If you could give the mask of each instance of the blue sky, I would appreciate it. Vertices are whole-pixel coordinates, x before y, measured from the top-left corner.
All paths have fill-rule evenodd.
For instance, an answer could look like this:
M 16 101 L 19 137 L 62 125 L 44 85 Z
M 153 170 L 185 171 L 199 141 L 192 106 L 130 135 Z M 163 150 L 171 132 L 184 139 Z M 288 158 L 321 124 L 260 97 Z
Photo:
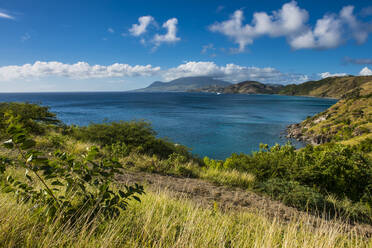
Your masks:
M 255 80 L 267 83 L 296 83 L 328 76 L 345 74 L 364 75 L 372 74 L 372 2 L 368 0 L 330 1 L 309 0 L 289 1 L 264 0 L 258 1 L 220 1 L 216 0 L 190 1 L 132 1 L 88 0 L 84 1 L 70 0 L 61 1 L 39 0 L 2 0 L 0 4 L 0 57 L 0 91 L 78 91 L 129 90 L 146 86 L 155 80 L 169 80 L 183 76 L 207 75 L 235 82 L 246 80 Z

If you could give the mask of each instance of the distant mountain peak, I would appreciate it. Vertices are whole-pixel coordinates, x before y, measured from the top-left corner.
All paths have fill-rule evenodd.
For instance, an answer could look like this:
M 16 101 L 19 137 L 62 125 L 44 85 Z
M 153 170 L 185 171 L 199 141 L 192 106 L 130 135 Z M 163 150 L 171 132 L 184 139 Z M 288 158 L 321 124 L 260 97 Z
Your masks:
M 168 82 L 155 81 L 147 87 L 139 90 L 134 90 L 137 92 L 185 92 L 207 87 L 226 87 L 232 84 L 229 82 L 217 79 L 207 76 L 193 76 L 191 77 L 183 77 L 172 80 Z

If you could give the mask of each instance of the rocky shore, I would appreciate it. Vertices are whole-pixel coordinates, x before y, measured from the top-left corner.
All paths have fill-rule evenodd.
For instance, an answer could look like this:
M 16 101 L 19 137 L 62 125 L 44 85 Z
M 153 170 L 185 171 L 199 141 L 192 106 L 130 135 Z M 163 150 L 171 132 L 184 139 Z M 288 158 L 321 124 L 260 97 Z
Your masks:
M 307 133 L 303 132 L 303 128 L 302 123 L 295 123 L 297 124 L 292 124 L 288 126 L 287 125 L 286 133 L 287 133 L 286 137 L 289 138 L 295 139 L 312 145 L 319 145 L 330 141 L 330 138 L 320 134 L 311 135 Z

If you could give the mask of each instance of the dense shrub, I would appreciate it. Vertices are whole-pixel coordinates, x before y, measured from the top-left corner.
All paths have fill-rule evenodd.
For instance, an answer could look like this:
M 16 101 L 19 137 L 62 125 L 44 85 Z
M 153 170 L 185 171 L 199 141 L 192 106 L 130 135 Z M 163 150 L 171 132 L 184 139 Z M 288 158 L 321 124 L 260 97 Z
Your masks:
M 214 168 L 223 168 L 229 170 L 237 170 L 253 174 L 256 178 L 257 182 L 261 182 L 260 191 L 266 192 L 273 197 L 296 206 L 312 206 L 322 204 L 320 195 L 326 196 L 331 193 L 340 198 L 348 198 L 355 202 L 362 201 L 372 207 L 371 194 L 372 190 L 372 162 L 369 156 L 364 151 L 371 151 L 371 141 L 367 140 L 359 145 L 354 147 L 338 144 L 331 143 L 315 147 L 309 145 L 300 150 L 296 150 L 293 146 L 289 144 L 281 146 L 277 145 L 270 148 L 265 145 L 261 145 L 259 151 L 255 152 L 251 155 L 241 154 L 235 154 L 223 161 L 219 162 L 208 158 L 204 158 L 204 162 L 207 167 Z M 299 197 L 301 194 L 303 198 Z
M 262 183 L 257 186 L 257 190 L 263 192 L 267 194 L 272 198 L 280 201 L 290 206 L 298 208 L 302 210 L 315 210 L 321 211 L 326 206 L 327 202 L 324 196 L 315 190 L 309 187 L 301 185 L 299 182 L 293 181 L 289 181 L 281 179 L 276 179 L 274 178 Z
M 97 143 L 110 149 L 116 153 L 122 149 L 125 155 L 132 151 L 134 151 L 150 155 L 154 154 L 162 158 L 166 159 L 173 153 L 177 153 L 190 158 L 190 154 L 185 146 L 177 145 L 164 139 L 156 138 L 156 132 L 151 127 L 149 123 L 142 121 L 133 121 L 129 122 L 119 121 L 120 122 L 115 122 L 99 124 L 93 124 L 83 127 L 76 127 L 72 129 L 72 134 L 75 138 L 83 140 Z
M 57 119 L 55 114 L 49 111 L 49 107 L 41 106 L 36 104 L 26 103 L 0 103 L 0 130 L 3 130 L 3 134 L 6 127 L 5 117 L 5 113 L 8 112 L 18 116 L 19 117 L 19 121 L 27 131 L 36 134 L 42 134 L 45 130 L 45 124 L 60 124 L 60 121 Z
M 0 189 L 6 193 L 14 193 L 18 202 L 30 203 L 30 210 L 39 214 L 40 218 L 45 218 L 49 221 L 53 221 L 57 218 L 62 218 L 63 222 L 69 221 L 73 225 L 78 218 L 87 218 L 87 223 L 96 218 L 111 218 L 118 217 L 122 211 L 127 208 L 128 200 L 132 198 L 139 201 L 137 195 L 144 194 L 143 187 L 137 184 L 133 186 L 126 186 L 124 191 L 115 192 L 112 186 L 114 175 L 122 173 L 121 164 L 116 160 L 109 158 L 99 159 L 99 150 L 95 147 L 89 148 L 87 153 L 83 154 L 82 159 L 78 159 L 64 152 L 57 150 L 53 153 L 46 155 L 41 151 L 36 149 L 36 143 L 22 125 L 21 117 L 5 113 L 7 125 L 6 132 L 8 140 L 4 142 L 4 147 L 13 150 L 19 154 L 19 159 L 13 157 L 14 161 L 0 157 Z M 23 178 L 18 178 L 8 174 L 5 180 L 6 168 L 14 163 L 26 170 Z

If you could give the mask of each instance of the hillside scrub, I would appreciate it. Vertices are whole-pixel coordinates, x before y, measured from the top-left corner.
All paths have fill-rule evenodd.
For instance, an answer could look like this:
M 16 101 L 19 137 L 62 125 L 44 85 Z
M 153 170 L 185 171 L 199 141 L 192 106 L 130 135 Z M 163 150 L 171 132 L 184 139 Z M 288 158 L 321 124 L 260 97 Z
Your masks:
M 139 171 L 184 177 L 198 177 L 218 184 L 245 189 L 269 196 L 290 206 L 317 214 L 325 213 L 326 216 L 341 216 L 352 221 L 372 223 L 372 200 L 371 196 L 372 182 L 372 164 L 371 159 L 368 155 L 372 150 L 372 142 L 368 139 L 355 146 L 331 143 L 315 147 L 309 145 L 299 151 L 289 144 L 283 146 L 277 145 L 270 148 L 266 145 L 261 145 L 259 151 L 252 154 L 235 154 L 223 161 L 214 160 L 209 158 L 200 159 L 193 157 L 187 148 L 172 143 L 168 141 L 156 138 L 155 133 L 147 122 L 119 122 L 99 124 L 92 124 L 85 127 L 54 125 L 36 122 L 44 129 L 44 133 L 39 135 L 31 134 L 36 141 L 35 148 L 50 152 L 57 150 L 68 153 L 77 158 L 85 154 L 88 147 L 95 146 L 100 148 L 96 155 L 99 160 L 111 159 L 117 160 L 125 170 Z M 5 159 L 11 159 L 18 156 L 2 149 L 1 153 Z
M 156 132 L 151 127 L 149 123 L 142 121 L 134 122 L 136 121 L 127 122 L 121 121 L 119 122 L 115 122 L 99 124 L 93 124 L 82 127 L 72 127 L 71 130 L 70 135 L 79 140 L 88 141 L 97 143 L 106 148 L 115 155 L 119 157 L 122 153 L 127 154 L 133 151 L 140 153 L 151 155 L 156 155 L 162 158 L 167 158 L 174 153 L 181 154 L 184 156 L 191 157 L 186 147 L 180 145 L 176 145 L 173 143 L 164 139 L 156 138 Z

